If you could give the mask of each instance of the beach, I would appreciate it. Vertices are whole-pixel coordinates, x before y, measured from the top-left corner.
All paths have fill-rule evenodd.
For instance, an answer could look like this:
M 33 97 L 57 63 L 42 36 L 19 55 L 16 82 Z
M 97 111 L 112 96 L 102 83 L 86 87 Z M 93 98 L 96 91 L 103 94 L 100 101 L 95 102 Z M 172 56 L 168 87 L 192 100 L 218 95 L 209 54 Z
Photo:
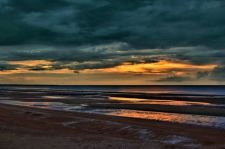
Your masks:
M 46 148 L 54 148 L 58 149 L 65 148 L 71 149 L 76 148 L 138 148 L 148 149 L 185 148 L 194 148 L 215 149 L 224 148 L 225 134 L 224 130 L 193 126 L 194 125 L 174 124 L 163 122 L 126 118 L 107 116 L 103 116 L 92 114 L 86 114 L 70 112 L 63 112 L 39 109 L 29 108 L 14 106 L 0 105 L 0 119 L 1 125 L 0 144 L 2 149 L 9 149 L 13 148 L 22 149 L 27 149 L 31 148 L 35 149 Z
M 225 0 L 86 0 L 0 0 L 0 149 L 225 149 L 225 16 Z
M 225 132 L 223 108 L 223 96 L 208 96 L 201 96 L 185 95 L 185 98 L 181 98 L 180 95 L 176 95 L 177 100 L 171 100 L 173 94 L 158 94 L 122 92 L 94 91 L 80 91 L 56 89 L 36 88 L 27 87 L 27 88 L 18 87 L 8 88 L 1 88 L 0 111 L 0 143 L 1 149 L 46 149 L 50 148 L 61 149 L 65 148 L 72 149 L 102 149 L 108 148 L 115 149 L 134 149 L 138 148 L 143 149 L 213 149 L 223 149 L 225 146 Z

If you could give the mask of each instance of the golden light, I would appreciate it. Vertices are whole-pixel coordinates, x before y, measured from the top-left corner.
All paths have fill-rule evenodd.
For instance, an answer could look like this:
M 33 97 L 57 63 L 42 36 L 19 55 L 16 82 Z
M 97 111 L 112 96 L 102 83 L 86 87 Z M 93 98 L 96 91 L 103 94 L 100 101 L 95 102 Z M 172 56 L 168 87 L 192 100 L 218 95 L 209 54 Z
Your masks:
M 121 65 L 110 68 L 98 69 L 91 70 L 89 69 L 82 71 L 84 72 L 88 72 L 92 73 L 95 72 L 114 73 L 131 73 L 129 72 L 136 73 L 141 73 L 145 74 L 152 73 L 160 73 L 171 70 L 192 70 L 196 71 L 203 70 L 208 71 L 213 69 L 218 65 L 213 64 L 201 65 L 197 65 L 186 63 L 171 62 L 169 61 L 161 60 L 161 61 L 154 63 L 145 63 L 135 64 L 125 63 Z M 182 75 L 184 73 L 182 72 L 177 72 L 178 75 Z
M 7 63 L 14 65 L 21 65 L 30 67 L 39 65 L 43 65 L 48 66 L 46 65 L 51 65 L 53 62 L 45 60 L 26 60 L 24 61 L 10 61 Z
M 50 61 L 44 60 L 27 60 L 23 61 L 9 61 L 8 64 L 15 65 L 20 65 L 23 67 L 18 67 L 17 69 L 13 70 L 0 71 L 0 74 L 6 74 L 4 75 L 10 74 L 27 73 L 33 74 L 36 73 L 47 73 L 64 74 L 72 74 L 73 72 L 73 70 L 69 70 L 68 68 L 53 70 L 51 70 L 52 64 L 55 63 Z M 42 66 L 40 67 L 47 69 L 45 70 L 39 71 L 29 70 L 29 67 L 34 67 L 37 66 Z

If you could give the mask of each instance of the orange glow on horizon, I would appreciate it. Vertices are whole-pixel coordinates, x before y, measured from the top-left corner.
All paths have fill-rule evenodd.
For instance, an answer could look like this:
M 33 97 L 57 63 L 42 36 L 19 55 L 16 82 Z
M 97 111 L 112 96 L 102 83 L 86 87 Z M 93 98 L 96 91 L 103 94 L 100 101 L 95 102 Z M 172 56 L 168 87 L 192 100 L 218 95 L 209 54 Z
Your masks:
M 113 67 L 109 68 L 93 69 L 85 69 L 79 71 L 81 75 L 73 73 L 75 71 L 68 68 L 58 69 L 51 69 L 54 62 L 42 60 L 36 60 L 32 61 L 30 60 L 28 61 L 12 61 L 8 62 L 9 64 L 20 65 L 23 67 L 19 67 L 15 70 L 10 70 L 0 71 L 0 75 L 7 75 L 26 74 L 26 79 L 32 80 L 34 82 L 40 80 L 44 80 L 44 78 L 50 78 L 47 76 L 51 76 L 51 74 L 58 74 L 58 78 L 63 78 L 67 75 L 76 76 L 77 81 L 86 82 L 88 81 L 89 85 L 91 80 L 100 84 L 106 84 L 110 82 L 113 83 L 113 80 L 121 78 L 125 78 L 124 79 L 122 84 L 129 84 L 132 79 L 132 84 L 137 84 L 144 83 L 150 73 L 152 79 L 155 80 L 165 77 L 169 75 L 184 76 L 189 76 L 194 78 L 199 71 L 206 71 L 211 72 L 217 65 L 213 64 L 203 65 L 197 65 L 181 62 L 174 62 L 162 60 L 158 62 L 152 63 L 140 63 L 138 64 L 124 63 L 118 66 Z M 36 71 L 34 70 L 29 70 L 30 67 L 40 66 L 48 69 L 44 70 Z M 146 76 L 137 76 L 140 74 L 144 74 Z M 35 74 L 42 76 L 34 77 Z M 99 78 L 104 81 L 101 83 Z M 46 79 L 46 83 L 50 80 Z M 42 74 L 46 74 L 43 77 Z M 32 77 L 28 77 L 29 74 Z M 136 73 L 137 75 L 133 75 Z
M 43 65 L 47 66 L 48 65 L 52 64 L 53 62 L 45 60 L 27 60 L 23 61 L 12 61 L 8 62 L 9 64 L 16 65 L 20 65 L 32 67 L 32 66 Z
M 213 69 L 218 65 L 213 64 L 203 65 L 197 65 L 185 63 L 178 63 L 162 60 L 161 61 L 154 63 L 147 63 L 135 64 L 125 63 L 121 65 L 110 68 L 99 69 L 89 70 L 91 69 L 83 70 L 83 72 L 96 72 L 115 73 L 127 73 L 131 72 L 136 73 L 142 73 L 146 74 L 151 73 L 159 73 L 171 70 L 193 70 L 203 70 L 208 71 Z M 182 75 L 184 73 L 182 72 L 177 72 L 178 75 Z
M 42 73 L 46 73 L 63 74 L 73 74 L 73 70 L 69 70 L 68 68 L 53 70 L 50 69 L 52 64 L 55 63 L 50 61 L 44 60 L 26 60 L 24 61 L 9 61 L 8 64 L 15 65 L 19 65 L 23 66 L 14 70 L 10 70 L 0 71 L 0 74 L 6 75 L 9 74 L 28 73 L 33 74 L 37 73 L 35 74 Z M 30 70 L 27 68 L 25 67 L 33 67 L 38 66 L 41 65 L 41 67 L 46 69 L 47 70 L 36 71 Z

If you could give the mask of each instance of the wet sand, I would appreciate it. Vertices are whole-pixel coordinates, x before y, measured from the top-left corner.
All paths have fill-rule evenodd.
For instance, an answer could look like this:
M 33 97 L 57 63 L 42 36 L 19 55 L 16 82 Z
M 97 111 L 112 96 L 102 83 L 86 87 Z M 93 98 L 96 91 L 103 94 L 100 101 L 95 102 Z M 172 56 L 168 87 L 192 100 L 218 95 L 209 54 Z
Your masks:
M 224 107 L 218 108 L 219 107 L 195 106 L 180 106 L 166 105 L 150 104 L 146 104 L 134 103 L 136 104 L 128 103 L 115 104 L 111 103 L 110 104 L 104 103 L 100 103 L 102 104 L 89 104 L 89 106 L 93 108 L 112 109 L 124 109 L 139 110 L 148 111 L 165 112 L 172 113 L 191 114 L 201 115 L 214 116 L 219 116 L 224 117 L 225 115 L 225 109 Z
M 50 148 L 61 149 L 67 148 L 68 149 L 85 149 L 89 148 L 91 149 L 96 148 L 129 149 L 178 149 L 193 148 L 206 149 L 221 149 L 225 148 L 225 130 L 184 124 L 179 124 L 171 123 L 140 119 L 129 118 L 82 113 L 57 111 L 32 108 L 26 107 L 12 106 L 0 104 L 0 145 L 1 149 L 46 149 Z

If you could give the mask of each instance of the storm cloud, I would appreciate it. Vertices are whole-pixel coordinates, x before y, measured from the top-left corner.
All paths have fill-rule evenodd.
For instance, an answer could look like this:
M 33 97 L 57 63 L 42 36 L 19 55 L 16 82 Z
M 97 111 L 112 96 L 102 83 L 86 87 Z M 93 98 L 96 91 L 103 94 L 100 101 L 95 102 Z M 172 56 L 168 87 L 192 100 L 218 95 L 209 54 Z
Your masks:
M 80 45 L 91 44 L 98 44 L 108 42 L 126 42 L 136 47 L 161 48 L 180 46 L 200 46 L 217 47 L 224 48 L 225 19 L 223 15 L 225 12 L 225 2 L 221 0 L 194 0 L 186 1 L 174 0 L 167 2 L 164 0 L 145 0 L 141 1 L 135 0 L 126 0 L 122 1 L 116 0 L 68 0 L 48 0 L 44 1 L 40 0 L 23 0 L 19 1 L 15 0 L 5 0 L 0 3 L 1 8 L 1 26 L 0 31 L 1 33 L 0 44 L 5 45 L 31 43 L 68 44 Z
M 17 65 L 11 65 L 4 62 L 0 62 L 0 71 L 14 70 L 18 68 L 16 67 L 20 67 Z
M 205 65 L 214 64 L 217 66 L 210 72 L 200 72 L 195 76 L 190 78 L 185 76 L 170 76 L 159 79 L 160 82 L 181 82 L 191 80 L 198 80 L 203 78 L 207 78 L 211 80 L 224 81 L 223 76 L 225 76 L 224 65 L 225 67 L 225 16 L 225 1 L 221 0 L 191 0 L 187 1 L 175 0 L 168 1 L 164 0 L 64 0 L 0 0 L 0 70 L 16 70 L 25 66 L 17 65 L 11 65 L 9 61 L 44 60 L 52 62 L 51 67 L 44 67 L 43 64 L 26 68 L 32 71 L 57 70 L 67 68 L 76 72 L 87 69 L 98 69 L 114 67 L 126 63 L 138 64 L 139 63 L 155 63 L 161 60 L 186 63 L 196 65 Z

